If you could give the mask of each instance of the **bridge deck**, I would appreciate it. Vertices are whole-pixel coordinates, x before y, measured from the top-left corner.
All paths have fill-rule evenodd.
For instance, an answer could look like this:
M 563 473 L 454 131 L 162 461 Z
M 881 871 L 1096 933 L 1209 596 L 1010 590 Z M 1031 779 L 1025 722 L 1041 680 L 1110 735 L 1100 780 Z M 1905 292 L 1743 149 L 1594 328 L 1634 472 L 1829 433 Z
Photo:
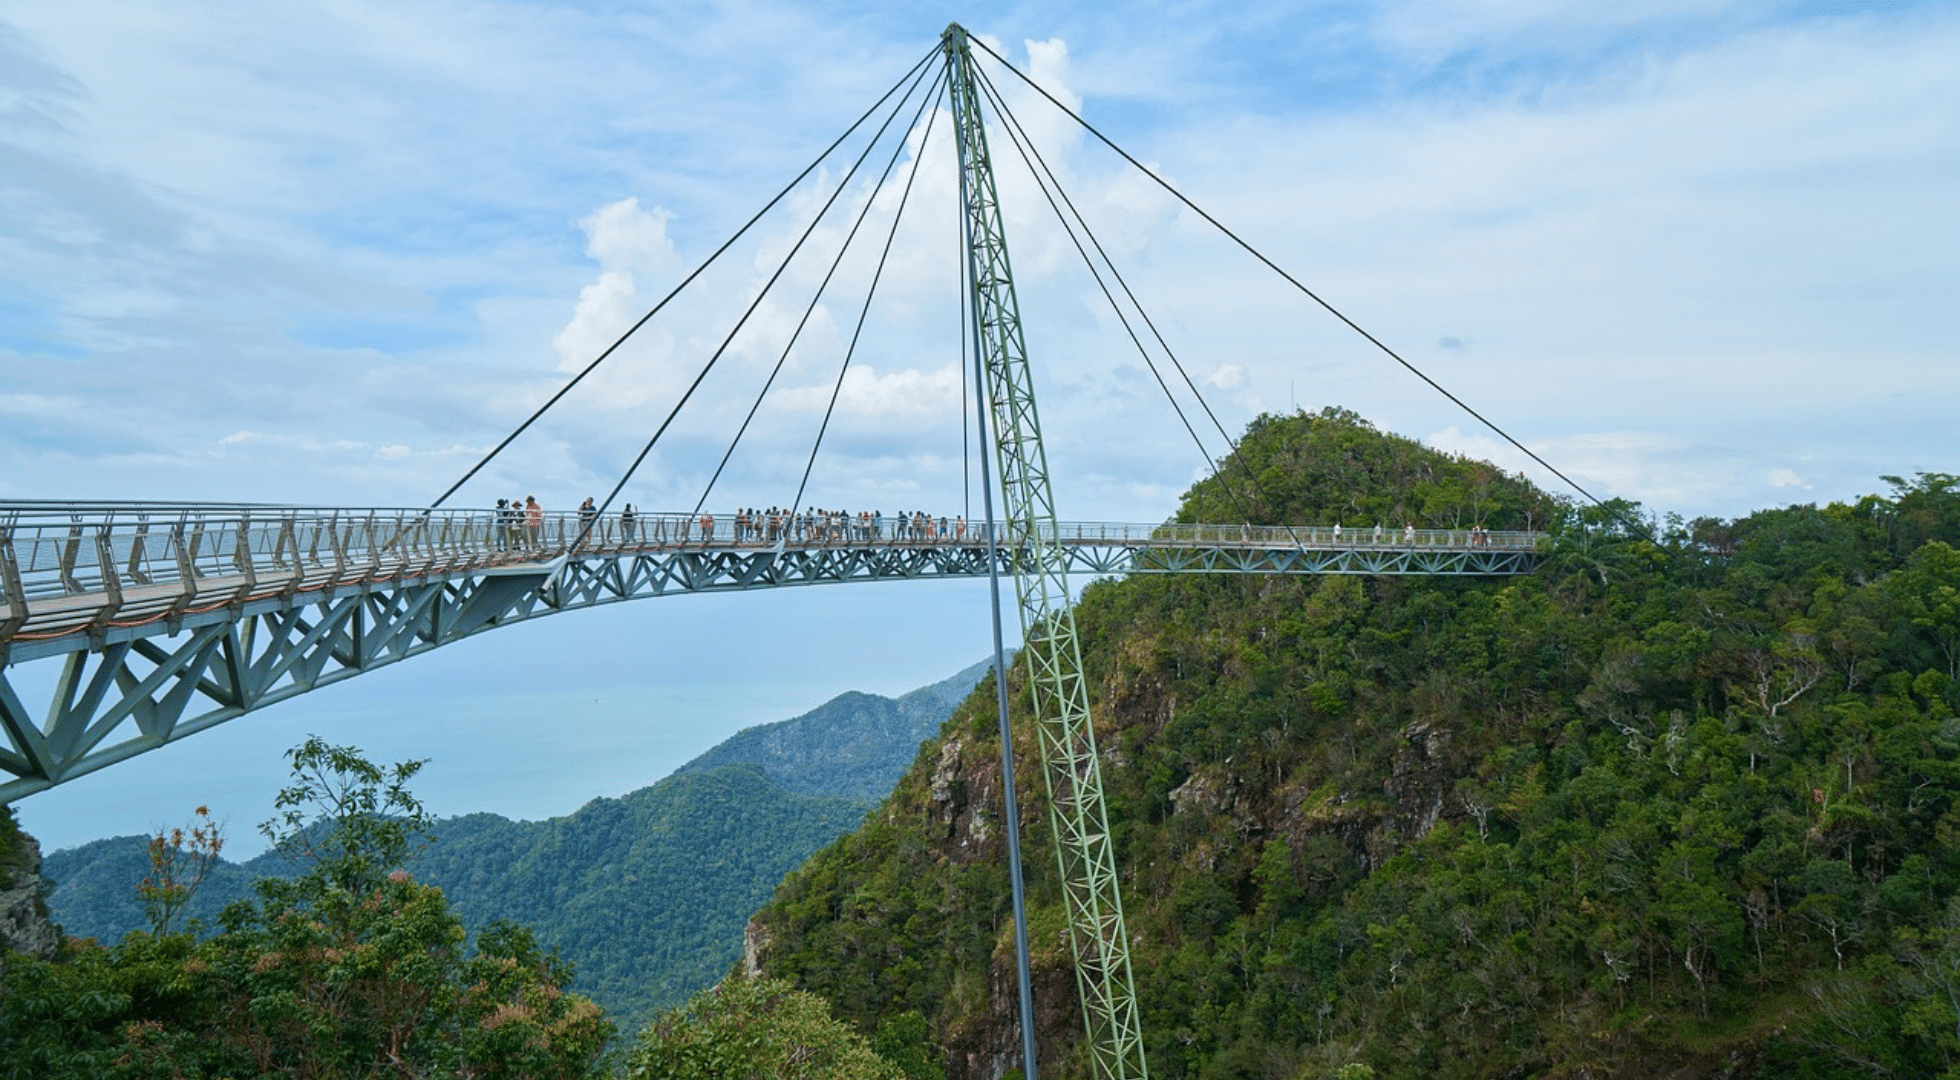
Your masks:
M 569 563 L 584 569 L 623 559 L 653 559 L 666 586 L 651 592 L 753 588 L 832 581 L 985 575 L 987 543 L 981 528 L 954 523 L 942 532 L 937 518 L 922 529 L 885 520 L 875 530 L 856 521 L 740 523 L 734 515 L 608 515 L 585 523 L 577 514 L 550 514 L 532 527 L 490 511 L 467 511 L 135 506 L 61 510 L 0 504 L 0 653 L 9 663 L 122 639 L 174 633 L 214 612 L 231 619 L 246 609 L 439 579 L 557 573 Z M 1503 574 L 1526 571 L 1534 564 L 1539 534 L 1450 530 L 1338 530 L 1333 526 L 1065 523 L 1058 534 L 1077 572 L 1100 574 L 1135 572 Z M 1020 544 L 1004 536 L 1002 558 L 1012 559 Z
M 836 525 L 731 529 L 732 517 L 649 515 L 582 522 L 576 515 L 550 515 L 528 528 L 491 512 L 162 506 L 41 507 L 0 503 L 0 789 L 2 803 L 142 753 L 257 709 L 485 631 L 543 615 L 670 593 L 986 575 L 990 546 L 973 530 Z M 1423 530 L 1378 535 L 1330 527 L 1062 524 L 1057 537 L 1074 573 L 1508 574 L 1529 571 L 1537 562 L 1538 534 Z M 10 680 L 13 666 L 41 658 L 61 659 L 52 687 Z M 995 551 L 1005 574 L 1029 551 L 1028 537 L 1004 536 Z

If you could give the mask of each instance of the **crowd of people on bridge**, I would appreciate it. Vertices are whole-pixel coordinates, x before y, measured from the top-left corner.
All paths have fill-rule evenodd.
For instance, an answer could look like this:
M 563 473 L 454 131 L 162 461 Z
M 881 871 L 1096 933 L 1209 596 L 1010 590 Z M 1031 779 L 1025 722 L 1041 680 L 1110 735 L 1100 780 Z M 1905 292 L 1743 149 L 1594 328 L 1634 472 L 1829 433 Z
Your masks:
M 583 547 L 620 542 L 628 544 L 711 543 L 723 539 L 736 545 L 843 545 L 850 544 L 959 545 L 984 539 L 984 524 L 970 524 L 961 516 L 934 516 L 923 511 L 902 512 L 888 517 L 880 510 L 742 508 L 723 524 L 713 514 L 643 515 L 629 502 L 617 515 L 617 533 L 605 527 L 594 499 L 587 496 L 576 510 L 576 528 L 548 538 L 554 544 Z M 493 532 L 499 550 L 535 550 L 546 546 L 546 515 L 535 495 L 496 501 Z M 1378 522 L 1369 533 L 1357 533 L 1349 543 L 1380 547 L 1397 543 L 1391 531 Z M 1490 533 L 1478 524 L 1461 535 L 1470 548 L 1490 547 Z M 1400 544 L 1415 548 L 1419 537 L 1413 523 L 1401 529 Z M 1343 526 L 1337 522 L 1331 529 L 1332 544 L 1341 546 L 1344 538 Z M 1252 543 L 1252 526 L 1248 523 L 1240 529 L 1242 543 Z M 1444 543 L 1456 546 L 1458 530 L 1447 530 Z
M 925 544 L 961 544 L 982 538 L 983 526 L 970 526 L 963 516 L 935 516 L 919 510 L 886 516 L 881 510 L 808 509 L 794 512 L 777 507 L 740 509 L 724 524 L 711 513 L 676 515 L 642 515 L 630 502 L 617 514 L 618 534 L 603 527 L 595 500 L 588 496 L 577 509 L 575 534 L 551 537 L 552 542 L 576 543 L 582 546 L 617 540 L 626 543 L 708 543 L 724 537 L 735 544 L 774 544 L 821 545 L 863 543 Z M 546 514 L 535 495 L 496 501 L 492 523 L 493 538 L 499 550 L 525 550 L 546 547 Z
M 1481 548 L 1490 546 L 1490 533 L 1480 525 L 1474 525 L 1462 534 L 1465 542 L 1471 548 Z M 1374 546 L 1386 546 L 1393 543 L 1392 535 L 1380 522 L 1373 526 L 1372 533 L 1366 542 Z M 1405 523 L 1402 530 L 1401 544 L 1412 548 L 1417 545 L 1417 528 L 1411 523 Z M 1456 546 L 1459 529 L 1439 530 L 1445 546 Z M 1333 543 L 1337 546 L 1343 542 L 1343 526 L 1337 522 L 1332 529 Z
M 735 513 L 732 538 L 738 543 L 772 544 L 780 540 L 801 544 L 869 543 L 886 542 L 923 543 L 964 543 L 968 535 L 968 524 L 961 515 L 950 519 L 917 511 L 899 513 L 888 518 L 879 510 L 855 511 L 813 508 L 798 512 L 772 507 L 765 509 L 745 508 Z M 701 522 L 703 537 L 712 536 L 712 517 L 704 516 Z

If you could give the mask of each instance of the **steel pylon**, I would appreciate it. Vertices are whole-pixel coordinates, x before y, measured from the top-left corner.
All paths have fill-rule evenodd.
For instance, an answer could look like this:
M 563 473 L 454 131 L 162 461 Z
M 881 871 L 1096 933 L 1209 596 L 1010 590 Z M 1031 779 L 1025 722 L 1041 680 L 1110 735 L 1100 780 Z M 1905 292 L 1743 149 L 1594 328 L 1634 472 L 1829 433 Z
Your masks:
M 1067 578 L 1067 556 L 1061 545 L 1023 333 L 968 39 L 963 27 L 953 23 L 942 37 L 959 159 L 971 299 L 1003 495 L 1004 531 L 1009 543 L 1027 554 L 1013 566 L 1019 613 L 1072 951 L 1083 1009 L 1092 1076 L 1099 1080 L 1142 1080 L 1147 1072 L 1115 862 Z

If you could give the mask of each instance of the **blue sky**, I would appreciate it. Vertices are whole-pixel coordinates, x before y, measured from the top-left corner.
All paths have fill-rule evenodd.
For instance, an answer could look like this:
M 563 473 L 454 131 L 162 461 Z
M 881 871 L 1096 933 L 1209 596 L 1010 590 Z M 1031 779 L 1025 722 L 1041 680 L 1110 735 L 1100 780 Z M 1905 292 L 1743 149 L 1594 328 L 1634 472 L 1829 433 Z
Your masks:
M 0 8 L 0 498 L 195 498 L 417 505 L 438 492 L 774 192 L 960 18 L 1197 201 L 1592 490 L 1691 515 L 1857 496 L 1888 472 L 1957 471 L 1952 301 L 1960 292 L 1960 12 L 1944 3 L 1433 0 L 1386 3 L 1011 4 L 927 15 L 914 5 L 497 3 L 131 4 L 13 0 Z M 601 725 L 623 711 L 684 713 L 703 749 L 734 724 L 782 718 L 850 687 L 897 693 L 959 669 L 987 648 L 977 591 L 948 585 L 672 602 L 543 623 L 281 707 L 217 733 L 23 803 L 26 823 L 59 844 L 181 817 L 202 790 L 240 783 L 236 820 L 257 820 L 278 774 L 263 745 L 324 733 L 443 761 L 551 761 L 546 724 L 466 699 L 506 680 L 567 696 L 531 709 Z M 1229 426 L 1264 410 L 1339 404 L 1436 446 L 1524 465 L 1466 418 L 1287 291 L 1020 92 L 1010 97 Z M 922 150 L 916 203 L 808 497 L 820 505 L 961 509 L 952 182 L 943 121 Z M 1157 520 L 1203 465 L 1006 160 L 1001 187 L 1065 517 Z M 682 305 L 462 495 L 469 502 L 534 491 L 555 509 L 608 486 L 816 205 L 806 190 Z M 719 491 L 726 503 L 787 501 L 855 313 L 847 287 L 827 301 Z M 772 301 L 626 495 L 646 507 L 689 504 L 801 309 Z M 601 775 L 463 768 L 439 786 L 442 811 L 556 812 L 654 780 L 686 747 Z M 867 229 L 886 224 L 901 176 L 879 191 Z M 725 697 L 658 698 L 678 686 L 738 686 Z M 618 701 L 577 704 L 593 682 L 620 689 Z M 835 638 L 828 624 L 913 630 Z M 787 280 L 807 291 L 822 269 L 799 265 Z M 694 626 L 714 626 L 720 647 L 702 652 Z M 445 736 L 432 715 L 475 715 Z

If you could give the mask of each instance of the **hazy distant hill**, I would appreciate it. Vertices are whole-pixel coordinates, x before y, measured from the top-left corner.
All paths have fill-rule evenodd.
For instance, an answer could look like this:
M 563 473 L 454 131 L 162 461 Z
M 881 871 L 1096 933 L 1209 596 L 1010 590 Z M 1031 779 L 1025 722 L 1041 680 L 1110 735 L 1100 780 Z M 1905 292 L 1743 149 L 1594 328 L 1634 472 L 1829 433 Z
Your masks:
M 913 761 L 922 742 L 933 737 L 958 703 L 965 699 L 992 664 L 989 659 L 947 679 L 896 698 L 850 691 L 795 719 L 744 729 L 680 768 L 677 773 L 708 770 L 738 761 L 761 765 L 770 777 L 788 791 L 808 795 L 883 798 Z
M 147 925 L 135 887 L 149 871 L 145 836 L 117 836 L 49 853 L 43 861 L 43 875 L 57 883 L 48 900 L 52 918 L 67 934 L 113 942 L 129 931 Z M 290 872 L 279 856 L 266 854 L 239 864 L 221 860 L 194 899 L 190 915 L 209 921 L 228 902 L 251 896 L 251 882 L 258 877 Z
M 768 899 L 783 874 L 855 824 L 892 786 L 986 668 L 981 666 L 895 699 L 852 691 L 792 720 L 746 729 L 659 782 L 621 797 L 595 799 L 570 815 L 528 823 L 485 813 L 442 820 L 436 841 L 410 869 L 419 878 L 441 886 L 470 928 L 504 917 L 533 926 L 541 941 L 578 965 L 576 988 L 600 1001 L 627 1029 L 721 977 L 740 954 L 745 919 Z M 144 837 L 128 836 L 99 841 L 47 855 L 43 873 L 58 884 L 49 900 L 54 917 L 69 934 L 114 940 L 145 923 L 134 887 L 147 870 Z M 191 914 L 210 921 L 225 903 L 249 896 L 254 878 L 293 872 L 280 857 L 269 852 L 239 864 L 221 862 L 197 897 Z
M 740 955 L 745 917 L 765 902 L 782 876 L 819 848 L 858 823 L 875 800 L 801 795 L 784 791 L 752 763 L 731 763 L 712 770 L 677 774 L 619 799 L 596 799 L 570 815 L 538 822 L 516 822 L 486 813 L 443 821 L 441 838 L 413 867 L 417 877 L 441 886 L 470 928 L 502 917 L 532 926 L 545 946 L 557 948 L 578 966 L 575 987 L 598 1001 L 628 1029 L 721 977 Z

